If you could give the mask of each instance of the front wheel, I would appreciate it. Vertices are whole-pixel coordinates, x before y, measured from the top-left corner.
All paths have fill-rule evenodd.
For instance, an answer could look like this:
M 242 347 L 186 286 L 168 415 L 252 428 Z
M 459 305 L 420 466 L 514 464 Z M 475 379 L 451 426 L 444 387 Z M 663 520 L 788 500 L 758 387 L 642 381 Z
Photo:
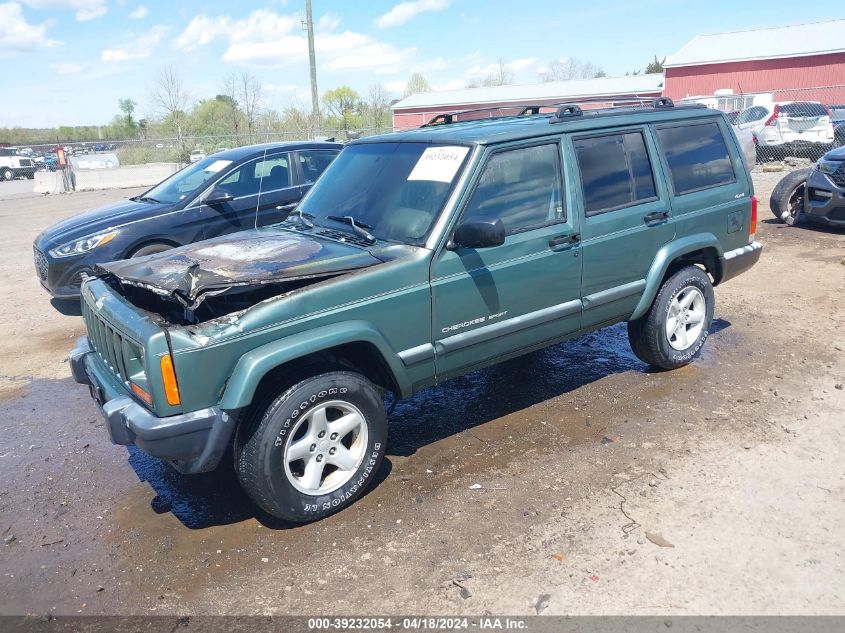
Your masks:
M 697 266 L 689 266 L 681 269 L 664 282 L 648 312 L 641 318 L 628 322 L 628 336 L 633 351 L 643 362 L 665 369 L 673 369 L 688 364 L 699 352 L 708 336 L 714 310 L 715 296 L 709 276 Z
M 357 373 L 338 371 L 311 377 L 296 384 L 277 397 L 265 410 L 255 410 L 246 420 L 237 440 L 236 467 L 241 485 L 258 506 L 273 516 L 298 523 L 309 522 L 323 518 L 354 502 L 373 480 L 383 458 L 387 434 L 387 417 L 380 394 L 370 381 Z

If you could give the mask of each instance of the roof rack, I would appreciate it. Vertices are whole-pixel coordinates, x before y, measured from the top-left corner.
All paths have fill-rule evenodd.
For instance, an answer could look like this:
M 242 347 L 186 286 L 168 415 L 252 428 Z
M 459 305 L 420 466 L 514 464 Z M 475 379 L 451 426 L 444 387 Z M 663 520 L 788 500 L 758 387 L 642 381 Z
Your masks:
M 535 115 L 539 114 L 541 108 L 554 108 L 558 104 L 510 104 L 512 105 L 495 106 L 462 110 L 437 115 L 421 126 L 422 128 L 442 125 L 446 125 L 459 122 L 458 117 L 461 115 L 484 112 L 491 112 L 505 110 L 520 110 L 512 114 L 503 114 L 499 116 L 489 117 L 483 120 L 490 119 Z M 482 120 L 480 119 L 469 119 L 472 120 Z

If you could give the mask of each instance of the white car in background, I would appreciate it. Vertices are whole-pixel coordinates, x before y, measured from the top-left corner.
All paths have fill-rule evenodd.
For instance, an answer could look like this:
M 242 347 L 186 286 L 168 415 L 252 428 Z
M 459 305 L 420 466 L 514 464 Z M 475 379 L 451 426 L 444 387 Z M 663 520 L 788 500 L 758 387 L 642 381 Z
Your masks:
M 189 159 L 191 163 L 195 163 L 200 161 L 206 158 L 208 154 L 201 149 L 194 149 L 191 153 Z
M 754 135 L 759 159 L 781 159 L 786 156 L 807 155 L 820 155 L 831 149 L 834 141 L 834 129 L 830 112 L 821 102 L 807 101 L 785 101 L 754 105 L 742 111 L 735 120 L 734 125 L 738 130 L 748 130 Z

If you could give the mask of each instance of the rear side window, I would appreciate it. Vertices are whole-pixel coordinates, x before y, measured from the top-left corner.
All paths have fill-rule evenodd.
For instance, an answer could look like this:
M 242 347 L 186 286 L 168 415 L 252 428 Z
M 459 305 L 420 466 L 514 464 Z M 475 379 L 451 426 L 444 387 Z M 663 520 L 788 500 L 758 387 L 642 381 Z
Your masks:
M 779 105 L 780 112 L 791 117 L 818 117 L 827 116 L 828 112 L 822 104 L 810 102 L 794 102 L 790 103 Z
M 734 123 L 737 125 L 758 121 L 765 117 L 768 113 L 768 110 L 762 106 L 755 106 L 745 110 L 739 114 Z
M 501 219 L 509 235 L 566 219 L 562 201 L 559 159 L 559 147 L 556 143 L 502 151 L 494 154 L 486 164 L 464 213 L 463 221 L 493 219 Z
M 317 179 L 339 153 L 338 150 L 302 150 L 297 153 L 303 176 L 303 184 L 309 184 L 315 182 Z
M 716 121 L 686 125 L 656 128 L 657 137 L 669 167 L 675 195 L 679 195 L 735 182 L 736 178 L 725 140 Z
M 619 134 L 577 138 L 574 142 L 581 178 L 584 198 L 585 214 L 589 216 L 650 200 L 657 199 L 651 165 L 642 133 L 638 131 Z

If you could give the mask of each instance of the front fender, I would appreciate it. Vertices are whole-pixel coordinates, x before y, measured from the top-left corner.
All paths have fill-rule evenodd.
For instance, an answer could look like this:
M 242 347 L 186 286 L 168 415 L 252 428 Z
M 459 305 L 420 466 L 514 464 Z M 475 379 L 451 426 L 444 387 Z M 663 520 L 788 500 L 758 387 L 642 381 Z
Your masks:
M 269 343 L 249 351 L 239 359 L 225 388 L 219 407 L 224 410 L 238 409 L 251 404 L 257 386 L 263 377 L 271 370 L 284 364 L 314 353 L 325 351 L 344 344 L 364 342 L 373 345 L 381 355 L 390 371 L 402 397 L 409 397 L 412 392 L 411 382 L 398 356 L 380 332 L 371 324 L 365 321 L 347 321 L 310 330 Z
M 657 295 L 667 270 L 672 262 L 678 258 L 690 253 L 704 249 L 714 248 L 719 258 L 723 255 L 723 249 L 717 238 L 712 233 L 699 233 L 676 239 L 664 245 L 658 252 L 647 275 L 645 288 L 636 307 L 629 320 L 633 320 L 642 317 L 648 310 Z

